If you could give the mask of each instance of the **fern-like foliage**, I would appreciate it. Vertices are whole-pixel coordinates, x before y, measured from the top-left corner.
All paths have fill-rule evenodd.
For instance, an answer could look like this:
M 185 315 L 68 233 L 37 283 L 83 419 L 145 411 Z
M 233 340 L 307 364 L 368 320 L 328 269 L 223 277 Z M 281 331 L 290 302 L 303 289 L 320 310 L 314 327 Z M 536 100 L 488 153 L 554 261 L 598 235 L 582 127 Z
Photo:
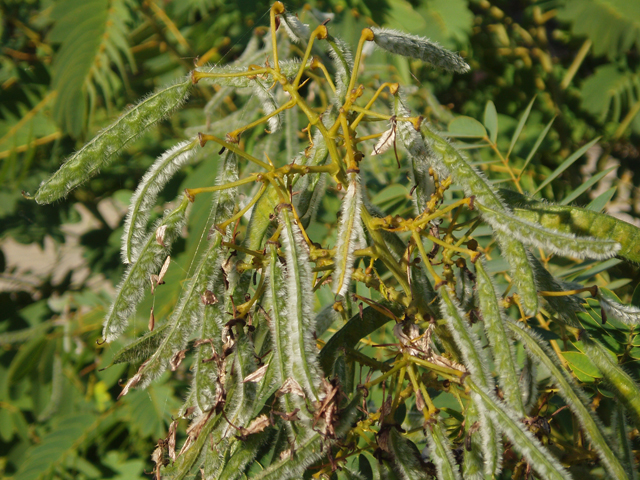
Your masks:
M 63 130 L 77 137 L 84 129 L 95 109 L 99 94 L 110 108 L 117 93 L 122 87 L 120 78 L 126 77 L 125 71 L 128 63 L 130 68 L 135 69 L 135 64 L 129 49 L 127 39 L 129 15 L 127 0 L 94 0 L 86 2 L 79 2 L 72 0 L 64 0 L 55 4 L 51 16 L 55 23 L 49 35 L 51 43 L 60 44 L 60 48 L 56 53 L 52 67 L 52 89 L 57 92 L 53 110 L 54 117 Z M 77 91 L 83 91 L 83 97 L 78 98 Z M 116 66 L 119 76 L 112 70 L 112 66 Z
M 571 22 L 573 32 L 577 35 L 585 35 L 592 40 L 595 55 L 606 55 L 612 60 L 635 45 L 640 49 L 640 6 L 637 2 L 624 0 L 565 0 L 558 12 L 558 18 L 563 21 Z
M 584 209 L 543 204 L 521 194 L 502 193 L 438 127 L 410 110 L 410 101 L 397 83 L 376 83 L 370 92 L 360 83 L 364 46 L 371 41 L 384 51 L 425 61 L 451 72 L 465 73 L 469 67 L 462 57 L 422 37 L 386 29 L 364 28 L 354 54 L 321 23 L 312 30 L 277 2 L 270 9 L 270 31 L 263 50 L 255 41 L 247 55 L 231 67 L 208 66 L 140 101 L 73 156 L 34 195 L 38 203 L 49 203 L 61 198 L 112 159 L 126 143 L 181 105 L 191 84 L 212 84 L 258 97 L 261 117 L 243 124 L 209 125 L 195 137 L 171 148 L 153 164 L 133 198 L 123 240 L 123 258 L 129 265 L 104 323 L 104 342 L 113 342 L 127 329 L 145 292 L 159 296 L 172 264 L 171 248 L 183 230 L 191 203 L 201 204 L 211 192 L 213 199 L 193 262 L 180 286 L 172 312 L 156 324 L 151 310 L 150 332 L 118 353 L 113 361 L 139 364 L 122 389 L 121 397 L 147 386 L 167 370 L 183 372 L 191 381 L 189 394 L 167 438 L 160 441 L 153 455 L 156 478 L 269 479 L 318 477 L 333 478 L 521 478 L 535 471 L 539 478 L 568 479 L 580 457 L 572 457 L 573 438 L 584 433 L 592 444 L 590 462 L 612 479 L 635 476 L 624 412 L 638 428 L 640 389 L 598 329 L 605 322 L 627 331 L 640 322 L 640 309 L 624 304 L 609 291 L 556 279 L 547 267 L 549 257 L 535 257 L 533 249 L 577 261 L 600 261 L 617 255 L 637 262 L 638 229 Z M 146 222 L 160 191 L 191 157 L 193 150 L 210 142 L 219 145 L 218 171 L 214 185 L 189 188 L 149 231 Z M 403 169 L 415 184 L 404 186 L 406 207 L 391 215 L 378 209 L 371 198 L 367 171 L 380 157 Z M 614 417 L 614 444 L 584 393 L 563 365 L 598 378 L 621 400 Z M 497 149 L 498 124 L 495 109 L 487 108 L 486 123 L 491 135 L 475 120 L 461 118 L 449 135 L 476 138 Z M 551 398 L 564 403 L 578 426 L 566 440 L 540 412 Z M 313 48 L 327 41 L 335 66 L 326 65 Z M 292 52 L 282 31 L 304 49 L 301 60 L 286 58 Z M 332 232 L 322 237 L 322 224 L 313 221 L 319 211 Z M 190 421 L 175 445 L 179 419 Z M 548 372 L 548 384 L 538 385 L 537 371 Z M 522 193 L 520 183 L 506 160 L 504 167 Z M 273 57 L 262 65 L 255 64 L 266 49 Z M 565 351 L 560 350 L 556 329 L 562 332 Z M 296 146 L 304 137 L 310 141 L 300 153 Z M 526 121 L 525 114 L 516 132 L 511 149 Z M 447 396 L 453 401 L 446 407 L 439 403 Z

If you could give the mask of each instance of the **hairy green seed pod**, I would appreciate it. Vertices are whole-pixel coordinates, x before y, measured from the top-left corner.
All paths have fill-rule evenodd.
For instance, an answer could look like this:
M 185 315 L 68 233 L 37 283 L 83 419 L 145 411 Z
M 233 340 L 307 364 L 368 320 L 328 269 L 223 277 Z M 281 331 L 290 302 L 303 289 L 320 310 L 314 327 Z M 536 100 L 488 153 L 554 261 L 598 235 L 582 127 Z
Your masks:
M 137 306 L 143 297 L 145 286 L 149 285 L 151 275 L 156 273 L 167 257 L 172 242 L 180 233 L 186 221 L 186 214 L 188 202 L 185 198 L 180 206 L 171 212 L 167 212 L 162 220 L 156 224 L 142 246 L 136 263 L 130 265 L 116 291 L 116 297 L 104 321 L 103 336 L 106 342 L 112 342 L 125 330 L 130 318 L 135 312 Z M 163 232 L 161 242 L 158 241 L 158 232 Z
M 440 418 L 436 418 L 433 422 L 427 425 L 425 429 L 431 459 L 435 465 L 438 473 L 438 479 L 447 480 L 460 480 L 459 468 L 454 459 L 451 450 L 451 446 Z
M 286 263 L 285 280 L 286 284 L 288 329 L 291 342 L 290 370 L 293 377 L 301 386 L 311 400 L 317 400 L 319 396 L 318 390 L 320 382 L 322 376 L 318 361 L 318 353 L 313 336 L 313 294 L 311 290 L 311 271 L 307 245 L 292 215 L 287 209 L 283 209 L 280 214 L 280 221 L 284 228 L 281 234 L 283 251 Z
M 538 299 L 536 281 L 533 269 L 530 262 L 530 255 L 522 243 L 505 233 L 499 231 L 494 233 L 502 254 L 507 260 L 511 268 L 511 279 L 519 294 L 524 311 L 529 315 L 535 315 L 538 310 Z
M 352 52 L 347 43 L 336 37 L 329 36 L 326 40 L 328 45 L 327 51 L 332 59 L 336 73 L 335 77 L 336 81 L 336 104 L 341 104 L 344 100 L 346 96 L 350 78 L 353 70 L 354 64 Z
M 570 474 L 548 450 L 525 427 L 509 407 L 495 397 L 493 393 L 480 387 L 471 379 L 467 379 L 466 383 L 469 387 L 478 397 L 491 416 L 494 422 L 511 441 L 514 448 L 522 454 L 532 467 L 543 478 L 550 480 L 567 480 L 573 478 Z
M 484 219 L 494 229 L 510 235 L 525 244 L 541 248 L 562 256 L 581 258 L 605 259 L 614 256 L 621 248 L 619 243 L 611 240 L 604 240 L 593 237 L 580 237 L 570 234 L 553 231 L 521 219 L 500 209 L 494 209 L 478 202 L 476 204 Z
M 139 136 L 147 129 L 164 118 L 181 105 L 187 97 L 191 82 L 190 78 L 183 78 L 174 84 L 157 90 L 120 116 L 113 124 L 99 132 L 94 138 L 81 149 L 72 155 L 53 176 L 43 182 L 35 195 L 35 200 L 41 204 L 51 203 L 65 196 L 74 188 L 96 174 L 103 167 L 109 164 L 121 151 L 126 145 Z
M 144 238 L 150 211 L 154 204 L 160 191 L 179 169 L 193 158 L 197 144 L 197 139 L 179 143 L 159 157 L 144 175 L 131 199 L 128 213 L 125 222 L 121 255 L 125 264 L 134 262 L 137 258 L 141 244 Z
M 597 297 L 600 303 L 602 309 L 608 317 L 614 318 L 628 325 L 638 325 L 640 322 L 640 308 L 630 305 L 625 305 L 614 300 L 615 296 L 612 292 L 608 292 L 608 294 L 603 294 L 603 289 L 599 289 Z
M 561 396 L 565 399 L 566 403 L 579 421 L 582 428 L 589 438 L 592 446 L 596 451 L 612 478 L 624 478 L 625 473 L 616 455 L 612 452 L 607 438 L 602 435 L 603 427 L 598 418 L 589 406 L 589 401 L 570 376 L 560 364 L 555 354 L 548 348 L 543 340 L 534 332 L 525 329 L 510 321 L 506 323 L 513 336 L 525 346 L 528 356 L 537 363 L 542 365 L 550 372 L 552 381 L 557 387 Z
M 611 421 L 612 435 L 617 452 L 629 480 L 638 480 L 638 473 L 635 458 L 629 438 L 629 432 L 627 426 L 626 413 L 624 407 L 619 404 L 614 407 Z
M 136 386 L 143 388 L 165 371 L 171 360 L 177 352 L 184 349 L 191 335 L 201 324 L 204 314 L 203 296 L 207 290 L 212 292 L 216 284 L 223 281 L 220 266 L 223 259 L 223 251 L 221 244 L 224 239 L 220 232 L 215 231 L 193 274 L 183 289 L 168 321 L 170 325 L 166 335 L 156 351 L 141 368 L 136 375 Z M 234 189 L 215 191 L 211 217 L 215 224 L 227 219 L 232 213 L 235 203 Z M 217 183 L 223 184 L 237 180 L 238 171 L 236 154 L 228 151 L 220 165 Z
M 511 190 L 501 189 L 500 193 L 514 205 L 513 212 L 516 216 L 535 224 L 564 233 L 571 233 L 577 235 L 594 237 L 617 242 L 621 245 L 621 249 L 617 252 L 618 256 L 640 265 L 640 229 L 634 225 L 628 223 L 611 216 L 580 207 L 551 204 L 527 197 Z
M 440 308 L 447 323 L 448 328 L 463 356 L 465 365 L 479 384 L 491 391 L 494 387 L 493 379 L 488 371 L 487 362 L 479 341 L 475 334 L 468 326 L 464 320 L 464 315 L 453 295 L 446 286 L 439 290 L 441 301 Z M 478 406 L 480 413 L 483 455 L 485 460 L 485 473 L 490 475 L 500 473 L 502 459 L 502 447 L 500 438 L 493 423 L 484 409 L 482 404 L 474 395 L 473 399 Z
M 477 299 L 484 322 L 485 330 L 492 352 L 497 371 L 499 372 L 500 384 L 504 393 L 505 401 L 521 416 L 525 415 L 522 403 L 522 394 L 519 387 L 518 375 L 512 343 L 506 333 L 504 322 L 504 314 L 498 300 L 495 288 L 491 279 L 484 268 L 483 261 L 481 260 L 476 262 L 475 266 L 477 282 L 476 291 Z
M 394 458 L 395 469 L 399 474 L 400 478 L 407 480 L 428 480 L 430 477 L 421 464 L 420 453 L 414 444 L 406 438 L 395 428 L 391 428 L 388 433 L 388 447 Z
M 480 436 L 480 432 L 476 431 L 480 421 L 480 416 L 478 408 L 475 402 L 469 402 L 466 408 L 464 424 L 465 430 L 464 454 L 462 468 L 462 475 L 465 480 L 485 480 L 482 452 L 482 448 Z
M 395 54 L 422 60 L 444 70 L 460 73 L 466 73 L 470 68 L 468 64 L 459 55 L 444 48 L 437 43 L 416 35 L 412 35 L 404 32 L 383 28 L 371 27 L 376 45 L 385 50 Z
M 293 43 L 306 45 L 311 35 L 310 29 L 308 24 L 303 24 L 296 15 L 286 12 L 279 16 L 287 34 Z
M 338 296 L 345 297 L 348 291 L 353 271 L 353 264 L 355 260 L 354 251 L 366 247 L 366 240 L 362 223 L 361 213 L 362 201 L 362 192 L 360 186 L 360 178 L 354 173 L 349 175 L 349 186 L 343 200 L 337 238 L 335 261 L 335 269 L 333 275 L 332 291 Z
M 408 155 L 411 160 L 411 167 L 410 171 L 412 178 L 412 182 L 415 187 L 414 195 L 412 197 L 414 205 L 414 211 L 416 215 L 422 213 L 435 190 L 434 180 L 429 173 L 429 168 L 432 167 L 437 170 L 438 161 L 434 157 L 434 153 L 424 140 L 420 132 L 415 129 L 412 124 L 408 122 L 400 121 L 397 125 L 398 136 Z M 401 89 L 399 88 L 394 98 L 394 115 L 397 117 L 410 117 L 411 113 L 407 107 L 405 102 L 401 96 Z

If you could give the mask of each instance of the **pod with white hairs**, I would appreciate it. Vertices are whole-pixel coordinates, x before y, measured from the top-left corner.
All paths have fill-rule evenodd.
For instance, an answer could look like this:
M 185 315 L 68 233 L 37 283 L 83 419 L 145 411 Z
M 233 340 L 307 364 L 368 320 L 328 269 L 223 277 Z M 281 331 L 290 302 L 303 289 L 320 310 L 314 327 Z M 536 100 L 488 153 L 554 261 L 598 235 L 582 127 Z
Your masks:
M 429 449 L 431 461 L 435 464 L 438 474 L 437 478 L 443 480 L 461 480 L 459 468 L 454 459 L 449 440 L 444 427 L 440 418 L 436 418 L 425 427 L 425 432 Z
M 500 385 L 504 393 L 505 401 L 521 416 L 525 415 L 519 383 L 513 345 L 507 334 L 504 323 L 503 310 L 500 305 L 496 291 L 491 278 L 487 273 L 482 260 L 478 260 L 475 265 L 477 283 L 476 288 L 476 296 L 484 324 L 486 335 L 492 351 L 496 369 L 499 373 Z
M 138 260 L 129 266 L 116 290 L 116 296 L 110 308 L 104 321 L 103 332 L 103 337 L 106 342 L 111 342 L 121 335 L 129 323 L 130 317 L 134 315 L 137 306 L 143 297 L 145 286 L 149 285 L 150 276 L 156 274 L 168 255 L 173 240 L 177 238 L 186 222 L 186 216 L 188 204 L 186 197 L 175 210 L 165 213 L 164 218 L 158 222 L 149 234 L 140 249 Z M 160 242 L 158 232 L 162 232 Z
M 191 83 L 190 78 L 183 78 L 174 84 L 158 89 L 121 115 L 114 123 L 102 130 L 89 142 L 81 149 L 69 157 L 57 172 L 41 184 L 35 195 L 35 200 L 41 204 L 51 203 L 65 196 L 73 189 L 98 173 L 100 169 L 106 166 L 121 152 L 124 147 L 143 133 L 150 127 L 164 118 L 185 102 Z
M 488 371 L 487 360 L 478 338 L 465 321 L 464 316 L 454 296 L 447 287 L 442 287 L 439 291 L 441 300 L 440 307 L 448 328 L 462 355 L 465 364 L 474 379 L 487 390 L 492 390 L 495 386 L 493 379 Z M 502 442 L 494 424 L 476 395 L 471 396 L 478 407 L 480 415 L 480 431 L 482 438 L 482 447 L 485 464 L 485 473 L 489 475 L 497 474 L 501 471 L 502 455 Z
M 510 440 L 514 448 L 522 454 L 536 472 L 543 478 L 550 480 L 570 480 L 572 476 L 549 451 L 545 446 L 541 444 L 516 416 L 510 408 L 501 401 L 490 391 L 479 386 L 473 379 L 469 378 L 465 382 L 480 401 L 491 417 L 493 421 Z
M 332 287 L 334 294 L 344 297 L 349 289 L 355 258 L 354 254 L 355 250 L 365 248 L 366 241 L 360 213 L 362 206 L 362 192 L 358 175 L 352 172 L 349 176 L 349 185 L 345 196 L 342 202 L 341 214 L 338 228 Z
M 125 221 L 121 254 L 124 263 L 128 264 L 136 261 L 145 233 L 150 211 L 154 205 L 159 193 L 169 180 L 174 176 L 176 172 L 190 161 L 195 156 L 195 148 L 198 144 L 196 138 L 179 143 L 160 156 L 147 171 L 141 180 L 131 200 L 127 216 Z
M 565 399 L 566 403 L 579 422 L 583 430 L 589 438 L 592 447 L 597 453 L 612 478 L 624 478 L 625 472 L 616 455 L 612 452 L 607 438 L 602 434 L 603 426 L 589 406 L 588 400 L 559 362 L 556 355 L 550 351 L 544 342 L 535 332 L 525 329 L 510 320 L 506 324 L 513 336 L 525 346 L 528 356 L 536 363 L 542 364 L 551 375 L 551 380 L 556 386 L 560 395 Z
M 465 73 L 469 71 L 470 67 L 459 54 L 449 51 L 437 43 L 426 38 L 395 30 L 385 28 L 371 27 L 374 36 L 373 40 L 377 46 L 391 53 L 403 56 L 422 60 L 438 68 L 459 73 Z

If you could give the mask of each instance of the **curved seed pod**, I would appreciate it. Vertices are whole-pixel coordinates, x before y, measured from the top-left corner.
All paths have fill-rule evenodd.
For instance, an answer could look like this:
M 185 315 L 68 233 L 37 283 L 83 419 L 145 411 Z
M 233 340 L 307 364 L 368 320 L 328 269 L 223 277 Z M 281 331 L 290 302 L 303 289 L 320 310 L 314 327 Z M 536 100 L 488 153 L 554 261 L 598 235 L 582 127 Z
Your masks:
M 635 458 L 629 438 L 629 435 L 624 407 L 619 404 L 613 408 L 611 424 L 614 442 L 615 442 L 618 455 L 623 465 L 629 480 L 638 480 L 638 475 Z M 620 479 L 625 477 L 616 477 Z
M 448 328 L 463 356 L 465 365 L 469 370 L 474 379 L 487 390 L 493 390 L 494 386 L 493 379 L 489 373 L 484 353 L 475 334 L 464 320 L 464 315 L 453 295 L 446 286 L 439 290 L 441 299 L 440 308 L 447 323 Z M 483 455 L 485 460 L 485 473 L 490 475 L 499 473 L 502 461 L 502 443 L 494 425 L 478 398 L 471 396 L 479 409 L 481 422 L 480 429 L 482 440 Z
M 198 144 L 197 140 L 189 140 L 177 144 L 159 157 L 144 175 L 131 199 L 128 214 L 125 221 L 121 254 L 124 264 L 136 261 L 140 247 L 143 241 L 150 210 L 154 204 L 160 191 L 179 169 L 192 159 L 195 153 L 195 148 Z
M 516 239 L 509 235 L 500 231 L 495 231 L 494 235 L 499 245 L 501 253 L 507 260 L 511 268 L 511 280 L 518 291 L 524 311 L 529 315 L 535 315 L 538 310 L 538 298 L 536 280 L 533 269 L 530 262 L 530 255 L 522 243 Z
M 287 34 L 293 43 L 306 45 L 311 35 L 308 24 L 303 24 L 296 15 L 286 12 L 278 17 L 281 20 Z
M 513 208 L 513 213 L 523 219 L 563 233 L 572 233 L 578 235 L 588 236 L 619 242 L 621 246 L 618 256 L 640 265 L 640 229 L 634 225 L 628 223 L 611 216 L 580 207 L 550 204 L 545 202 L 541 202 L 509 190 L 501 189 L 501 194 L 517 207 Z
M 474 402 L 469 402 L 466 409 L 464 422 L 465 431 L 464 454 L 462 468 L 462 475 L 465 480 L 485 480 L 482 452 L 481 439 L 479 437 L 480 433 L 476 431 L 480 421 L 480 417 L 478 408 Z
M 619 303 L 613 299 L 613 293 L 606 295 L 603 294 L 603 289 L 599 289 L 597 296 L 601 306 L 607 317 L 612 317 L 628 325 L 636 325 L 640 323 L 640 308 L 630 305 L 626 305 Z
M 500 384 L 504 393 L 505 401 L 521 416 L 525 415 L 522 400 L 522 393 L 519 386 L 517 368 L 512 343 L 506 333 L 503 314 L 492 280 L 484 269 L 483 260 L 478 260 L 475 265 L 477 283 L 476 292 L 481 314 L 484 321 L 485 331 L 491 347 L 496 368 L 499 373 Z
M 444 139 L 427 127 L 423 127 L 423 132 L 432 140 L 431 147 L 435 153 L 439 154 L 440 158 L 434 155 L 434 158 L 439 160 L 450 174 L 455 183 L 461 186 L 467 196 L 475 196 L 476 200 L 484 205 L 499 211 L 509 210 L 502 201 L 495 188 L 489 183 L 484 174 L 468 164 L 464 157 L 451 145 Z
M 35 195 L 35 200 L 41 204 L 51 203 L 67 195 L 69 191 L 96 174 L 103 167 L 109 164 L 125 146 L 140 135 L 148 128 L 164 118 L 181 105 L 186 100 L 191 83 L 191 79 L 187 77 L 169 86 L 157 90 L 120 116 L 113 124 L 99 132 L 94 138 L 81 149 L 68 158 L 58 171 L 52 176 L 41 184 Z
M 388 447 L 394 458 L 395 471 L 397 472 L 402 480 L 427 480 L 431 477 L 423 467 L 421 462 L 420 453 L 414 444 L 399 433 L 397 429 L 391 428 L 388 432 Z
M 613 360 L 604 348 L 598 342 L 591 339 L 585 331 L 580 338 L 584 346 L 584 352 L 589 358 L 594 365 L 598 368 L 612 388 L 618 393 L 617 397 L 627 409 L 633 420 L 636 426 L 640 426 L 640 389 L 634 380 L 616 363 Z
M 625 473 L 616 455 L 611 451 L 608 439 L 603 435 L 604 427 L 589 406 L 589 402 L 585 396 L 569 375 L 559 363 L 556 356 L 549 349 L 541 338 L 534 332 L 524 329 L 510 320 L 506 324 L 516 339 L 523 343 L 529 356 L 537 363 L 544 365 L 551 375 L 552 381 L 558 388 L 560 395 L 565 399 L 566 403 L 579 421 L 582 428 L 589 438 L 592 446 L 598 454 L 604 465 L 613 478 L 625 478 Z
M 216 407 L 222 393 L 222 383 L 224 379 L 225 372 L 220 369 L 219 361 L 224 354 L 222 332 L 227 319 L 226 298 L 221 269 L 224 253 L 221 243 L 222 236 L 216 231 L 217 238 L 210 244 L 210 248 L 202 260 L 202 269 L 205 263 L 211 265 L 213 280 L 210 285 L 210 296 L 206 291 L 201 299 L 204 304 L 201 331 L 198 339 L 200 344 L 197 348 L 197 353 L 194 365 L 194 375 L 192 385 L 192 389 L 195 396 L 195 402 L 202 414 Z
M 311 283 L 312 277 L 308 249 L 298 226 L 294 222 L 291 214 L 285 207 L 280 214 L 280 220 L 284 227 L 281 233 L 282 247 L 286 262 L 285 280 L 286 284 L 288 329 L 291 342 L 292 355 L 289 359 L 292 376 L 302 387 L 311 400 L 319 400 L 318 389 L 322 375 L 318 360 L 318 351 L 313 334 L 313 293 L 311 289 Z
M 570 474 L 550 452 L 527 430 L 519 419 L 515 416 L 510 408 L 498 399 L 491 393 L 478 385 L 471 379 L 467 379 L 465 383 L 476 394 L 499 428 L 511 441 L 514 448 L 522 454 L 532 467 L 543 478 L 550 480 L 568 480 L 572 478 Z
M 135 386 L 143 388 L 165 371 L 170 361 L 177 352 L 184 349 L 192 333 L 200 326 L 204 313 L 205 306 L 202 297 L 205 292 L 214 290 L 214 285 L 222 281 L 222 273 L 220 269 L 223 251 L 221 247 L 223 237 L 219 232 L 215 231 L 192 276 L 186 284 L 168 321 L 169 326 L 165 336 L 155 353 L 143 365 L 127 385 L 131 387 Z M 213 202 L 211 217 L 214 224 L 219 223 L 231 215 L 235 204 L 235 189 L 228 189 L 215 192 Z M 238 173 L 237 158 L 233 152 L 227 152 L 220 164 L 217 183 L 219 185 L 236 181 Z
M 468 164 L 459 152 L 452 147 L 448 142 L 426 127 L 423 132 L 432 140 L 432 149 L 441 156 L 440 161 L 450 173 L 454 181 L 463 187 L 466 196 L 475 196 L 477 200 L 484 205 L 501 212 L 508 211 L 497 192 L 488 182 L 484 175 Z M 512 281 L 517 288 L 520 295 L 525 312 L 530 315 L 535 315 L 538 308 L 537 292 L 534 275 L 528 260 L 526 251 L 521 242 L 512 237 L 511 233 L 507 234 L 500 231 L 495 231 L 495 236 L 500 246 L 501 251 L 511 266 Z
M 433 152 L 426 143 L 419 131 L 416 130 L 410 122 L 401 121 L 396 124 L 399 137 L 403 146 L 404 146 L 412 163 L 411 173 L 413 185 L 415 186 L 415 193 L 412 197 L 416 215 L 422 213 L 435 190 L 434 180 L 429 173 L 429 168 L 433 166 L 437 170 L 438 163 L 434 156 Z M 398 117 L 410 117 L 411 113 L 402 98 L 400 88 L 394 97 L 394 115 Z M 439 170 L 439 174 L 446 173 Z
M 127 327 L 129 319 L 135 312 L 137 305 L 142 299 L 145 286 L 149 284 L 150 275 L 155 274 L 166 259 L 172 242 L 180 233 L 186 221 L 186 212 L 189 201 L 185 198 L 178 208 L 165 214 L 164 218 L 154 227 L 141 248 L 138 260 L 127 269 L 116 291 L 116 296 L 104 321 L 103 337 L 107 343 L 116 339 Z M 162 244 L 157 241 L 159 231 L 163 232 Z
M 354 251 L 366 247 L 366 242 L 360 212 L 362 204 L 362 194 L 360 186 L 360 181 L 356 173 L 349 174 L 349 186 L 342 202 L 340 221 L 338 228 L 335 261 L 334 259 L 335 268 L 333 275 L 332 291 L 337 295 L 344 297 L 348 291 L 353 271 Z
M 335 76 L 336 82 L 336 97 L 338 102 L 343 102 L 345 98 L 354 64 L 352 52 L 347 43 L 340 39 L 329 35 L 326 40 L 329 47 L 327 50 L 332 60 L 336 72 Z
M 390 53 L 422 60 L 444 70 L 460 73 L 465 73 L 469 71 L 470 67 L 459 55 L 444 48 L 437 43 L 416 35 L 412 35 L 404 32 L 383 28 L 371 27 L 376 45 Z
M 547 229 L 519 218 L 502 210 L 496 210 L 480 203 L 476 203 L 485 221 L 490 224 L 493 229 L 512 236 L 525 244 L 545 249 L 559 255 L 580 258 L 605 259 L 614 256 L 620 249 L 620 244 L 614 241 L 600 239 L 592 237 L 578 237 L 572 234 L 567 234 Z
M 271 342 L 273 346 L 273 361 L 276 381 L 279 386 L 284 385 L 287 380 L 292 377 L 292 370 L 290 362 L 293 358 L 293 348 L 292 344 L 295 340 L 289 333 L 289 321 L 287 317 L 287 309 L 289 301 L 285 276 L 284 268 L 278 256 L 276 245 L 269 244 L 268 249 L 270 261 L 267 277 L 269 282 L 266 294 L 266 302 L 270 317 L 269 324 L 271 331 Z M 308 424 L 310 420 L 304 399 L 300 396 L 293 392 L 284 392 L 281 398 L 281 402 L 286 412 L 290 413 L 297 408 Z M 301 436 L 306 439 L 311 432 L 311 428 L 303 428 L 303 422 L 285 422 L 291 438 Z
M 431 459 L 436 466 L 438 474 L 438 479 L 445 480 L 460 480 L 459 468 L 454 459 L 451 451 L 451 447 L 444 428 L 439 418 L 426 426 L 425 431 L 429 448 Z

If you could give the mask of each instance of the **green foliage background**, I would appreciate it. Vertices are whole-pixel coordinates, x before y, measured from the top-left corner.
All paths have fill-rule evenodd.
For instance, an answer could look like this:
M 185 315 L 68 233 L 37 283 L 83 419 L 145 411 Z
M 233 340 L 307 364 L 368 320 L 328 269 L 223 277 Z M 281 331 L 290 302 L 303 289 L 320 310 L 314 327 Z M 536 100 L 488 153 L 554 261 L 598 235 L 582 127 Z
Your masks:
M 165 432 L 186 391 L 188 369 L 181 369 L 143 391 L 134 391 L 117 402 L 120 380 L 130 377 L 134 368 L 121 363 L 104 370 L 117 350 L 137 333 L 103 348 L 96 345 L 104 313 L 123 268 L 118 257 L 123 215 L 130 196 L 141 175 L 157 155 L 204 124 L 238 109 L 232 98 L 206 119 L 201 110 L 214 91 L 199 88 L 183 110 L 128 147 L 121 160 L 53 206 L 40 206 L 23 198 L 21 191 L 32 192 L 68 156 L 130 104 L 156 87 L 187 73 L 199 59 L 222 64 L 236 59 L 249 41 L 253 29 L 267 24 L 269 3 L 261 1 L 184 0 L 171 2 L 130 0 L 7 0 L 0 4 L 0 269 L 0 473 L 10 478 L 133 479 L 152 469 L 149 453 Z M 521 168 L 538 137 L 553 116 L 557 116 L 521 181 L 526 186 L 554 172 L 553 180 L 541 192 L 543 197 L 558 201 L 573 196 L 574 203 L 625 214 L 628 221 L 639 222 L 637 166 L 640 117 L 640 3 L 626 0 L 485 1 L 468 0 L 332 0 L 308 3 L 308 7 L 336 14 L 330 25 L 348 44 L 355 44 L 364 25 L 378 24 L 426 36 L 464 54 L 472 69 L 470 74 L 451 76 L 403 58 L 372 57 L 367 72 L 417 87 L 423 113 L 446 126 L 458 113 L 482 120 L 489 99 L 496 105 L 499 129 L 498 144 L 506 151 L 519 118 L 536 95 L 528 121 L 511 158 Z M 640 295 L 632 295 L 639 274 L 633 266 L 614 260 L 602 263 L 559 264 L 555 275 L 609 287 L 623 299 L 639 305 Z M 82 252 L 86 274 L 78 275 L 51 256 L 52 268 L 38 268 L 35 275 L 20 269 L 16 244 L 58 247 L 71 242 Z M 182 188 L 212 185 L 216 169 L 211 154 L 181 172 L 161 194 L 159 204 L 171 201 Z M 600 400 L 609 396 L 579 348 L 568 354 L 575 375 Z M 613 326 L 602 330 L 620 343 L 619 359 L 636 374 L 640 350 L 633 333 Z M 386 175 L 379 173 L 376 203 L 388 213 L 406 206 L 406 192 L 385 187 Z M 155 316 L 166 315 L 178 293 L 180 272 L 172 269 Z M 175 249 L 177 265 L 186 270 L 200 238 L 190 236 Z M 598 150 L 565 164 L 568 156 L 599 135 Z M 477 155 L 492 174 L 503 175 L 486 148 Z M 578 188 L 593 177 L 599 193 L 594 199 Z M 194 225 L 203 224 L 207 212 L 196 204 L 190 220 Z M 307 8 L 304 2 L 288 2 L 289 10 Z M 598 176 L 616 167 L 617 178 Z M 145 318 L 136 323 L 138 333 L 147 327 Z M 73 225 L 84 225 L 72 239 Z M 324 205 L 325 211 L 335 211 L 337 205 Z

